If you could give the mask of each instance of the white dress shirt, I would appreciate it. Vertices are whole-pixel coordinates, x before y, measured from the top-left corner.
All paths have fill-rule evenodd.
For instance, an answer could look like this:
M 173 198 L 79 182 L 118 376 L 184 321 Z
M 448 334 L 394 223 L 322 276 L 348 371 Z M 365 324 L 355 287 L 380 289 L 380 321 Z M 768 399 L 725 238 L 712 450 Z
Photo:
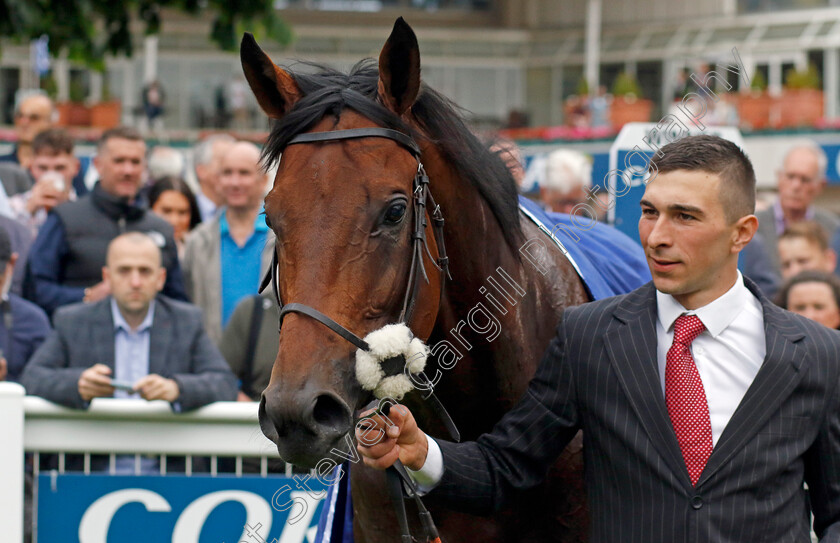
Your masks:
M 709 408 L 713 439 L 713 445 L 717 443 L 725 427 L 760 369 L 766 354 L 763 308 L 758 300 L 745 286 L 742 275 L 739 271 L 735 284 L 724 294 L 703 307 L 693 310 L 687 310 L 670 295 L 656 291 L 657 313 L 657 359 L 664 401 L 666 355 L 673 341 L 673 324 L 681 314 L 692 314 L 697 316 L 706 328 L 692 343 L 691 351 L 703 384 Z M 419 471 L 408 470 L 409 475 L 414 479 L 421 495 L 431 491 L 443 476 L 443 461 L 440 449 L 435 440 L 427 435 L 428 451 L 425 463 Z
M 725 427 L 760 369 L 766 354 L 763 309 L 757 298 L 747 289 L 739 271 L 735 284 L 723 295 L 706 305 L 693 311 L 687 310 L 670 295 L 656 291 L 658 316 L 657 323 L 657 355 L 661 385 L 664 398 L 666 355 L 673 342 L 674 323 L 681 314 L 697 315 L 706 328 L 692 343 L 691 352 L 703 383 L 709 409 L 713 444 L 717 443 Z

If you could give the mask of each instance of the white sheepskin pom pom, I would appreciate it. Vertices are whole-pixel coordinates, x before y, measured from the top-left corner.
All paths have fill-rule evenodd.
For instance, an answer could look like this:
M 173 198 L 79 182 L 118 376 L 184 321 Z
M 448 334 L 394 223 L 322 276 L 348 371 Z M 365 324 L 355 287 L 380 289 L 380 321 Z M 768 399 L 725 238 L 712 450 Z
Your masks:
M 415 338 L 408 327 L 403 323 L 385 326 L 368 334 L 364 339 L 371 349 L 367 351 L 359 349 L 356 353 L 356 373 L 357 379 L 363 389 L 374 391 L 374 395 L 379 398 L 389 397 L 399 400 L 414 387 L 409 377 L 404 374 L 390 376 L 386 377 L 381 365 L 383 361 L 401 355 L 407 360 L 409 372 L 416 374 L 423 370 L 430 350 L 421 339 Z
M 410 373 L 415 374 L 424 370 L 429 353 L 429 348 L 423 341 L 417 338 L 413 338 L 410 343 L 409 347 L 409 351 L 406 355 L 406 359 L 408 362 L 408 368 Z
M 378 398 L 390 398 L 398 401 L 402 400 L 405 394 L 411 391 L 414 387 L 410 379 L 404 374 L 385 377 L 375 389 L 373 394 Z
M 382 371 L 379 359 L 368 352 L 358 349 L 356 355 L 356 378 L 364 390 L 374 390 L 379 383 L 384 377 L 384 372 Z

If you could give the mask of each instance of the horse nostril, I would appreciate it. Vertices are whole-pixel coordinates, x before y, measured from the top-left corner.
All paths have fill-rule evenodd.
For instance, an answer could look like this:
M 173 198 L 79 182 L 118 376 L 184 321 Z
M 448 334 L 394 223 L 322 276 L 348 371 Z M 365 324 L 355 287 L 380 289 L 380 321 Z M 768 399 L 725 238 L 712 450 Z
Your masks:
M 328 432 L 333 433 L 341 433 L 346 432 L 347 428 L 351 421 L 351 413 L 349 408 L 345 402 L 335 395 L 330 393 L 325 393 L 318 396 L 313 407 L 312 416 L 316 424 Z
M 279 438 L 278 428 L 267 412 L 265 395 L 262 395 L 259 405 L 258 413 L 258 417 L 261 429 L 265 436 L 270 440 L 276 443 Z

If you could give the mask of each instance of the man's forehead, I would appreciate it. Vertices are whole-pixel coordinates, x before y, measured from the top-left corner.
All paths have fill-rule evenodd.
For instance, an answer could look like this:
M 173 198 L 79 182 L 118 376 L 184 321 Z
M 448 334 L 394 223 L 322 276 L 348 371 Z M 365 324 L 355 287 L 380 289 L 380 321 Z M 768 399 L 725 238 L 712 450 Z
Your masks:
M 137 266 L 141 265 L 145 263 L 153 267 L 158 267 L 161 265 L 160 256 L 160 250 L 150 238 L 148 241 L 139 241 L 119 240 L 111 246 L 108 257 L 109 265 L 114 266 L 126 265 Z
M 104 146 L 107 151 L 112 152 L 139 152 L 145 156 L 146 145 L 144 141 L 140 140 L 134 140 L 116 137 L 107 140 Z
M 664 193 L 678 193 L 687 197 L 698 194 L 700 192 L 716 192 L 719 187 L 720 177 L 716 174 L 710 172 L 699 170 L 678 170 L 668 172 L 660 173 L 646 184 L 646 193 L 652 190 Z
M 38 161 L 71 160 L 75 159 L 75 155 L 62 151 L 57 151 L 50 149 L 43 149 L 34 155 L 33 160 Z
M 256 170 L 259 166 L 259 154 L 256 150 L 252 151 L 247 148 L 239 148 L 231 150 L 225 154 L 222 160 L 222 168 L 246 168 L 250 170 Z
M 21 103 L 19 109 L 23 112 L 29 112 L 35 110 L 45 110 L 49 111 L 51 108 L 51 103 L 49 99 L 42 96 L 36 96 L 25 99 Z
M 211 147 L 211 151 L 213 155 L 220 159 L 224 157 L 223 156 L 234 144 L 234 142 L 222 140 L 219 140 L 212 143 Z
M 819 251 L 820 248 L 818 243 L 803 236 L 787 236 L 779 239 L 778 242 L 780 248 L 784 247 L 787 249 L 810 250 Z
M 818 161 L 816 155 L 810 150 L 806 148 L 798 148 L 790 151 L 786 157 L 784 164 L 786 168 L 809 166 L 818 167 Z
M 648 183 L 642 198 L 649 204 L 661 209 L 674 208 L 696 209 L 706 213 L 713 213 L 718 209 L 722 210 L 720 199 L 720 178 L 715 174 L 702 171 L 679 171 L 677 172 L 660 173 L 655 179 Z

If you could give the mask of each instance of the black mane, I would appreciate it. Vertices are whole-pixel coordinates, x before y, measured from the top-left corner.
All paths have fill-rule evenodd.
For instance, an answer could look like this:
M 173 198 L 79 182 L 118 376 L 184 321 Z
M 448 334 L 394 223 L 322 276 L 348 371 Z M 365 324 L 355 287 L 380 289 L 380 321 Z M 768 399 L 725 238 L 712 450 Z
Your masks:
M 317 69 L 317 74 L 291 73 L 303 96 L 283 118 L 274 125 L 262 153 L 263 164 L 272 164 L 277 161 L 288 143 L 294 136 L 308 131 L 325 116 L 333 115 L 336 125 L 344 108 L 352 109 L 380 126 L 397 130 L 410 135 L 416 139 L 426 137 L 436 143 L 445 159 L 451 163 L 461 177 L 466 178 L 479 191 L 499 223 L 506 240 L 515 251 L 522 235 L 519 219 L 516 185 L 509 171 L 497 154 L 490 152 L 466 126 L 459 108 L 448 99 L 424 84 L 411 112 L 425 134 L 419 134 L 377 100 L 378 68 L 373 60 L 367 59 L 358 63 L 346 74 L 322 66 L 307 64 Z

